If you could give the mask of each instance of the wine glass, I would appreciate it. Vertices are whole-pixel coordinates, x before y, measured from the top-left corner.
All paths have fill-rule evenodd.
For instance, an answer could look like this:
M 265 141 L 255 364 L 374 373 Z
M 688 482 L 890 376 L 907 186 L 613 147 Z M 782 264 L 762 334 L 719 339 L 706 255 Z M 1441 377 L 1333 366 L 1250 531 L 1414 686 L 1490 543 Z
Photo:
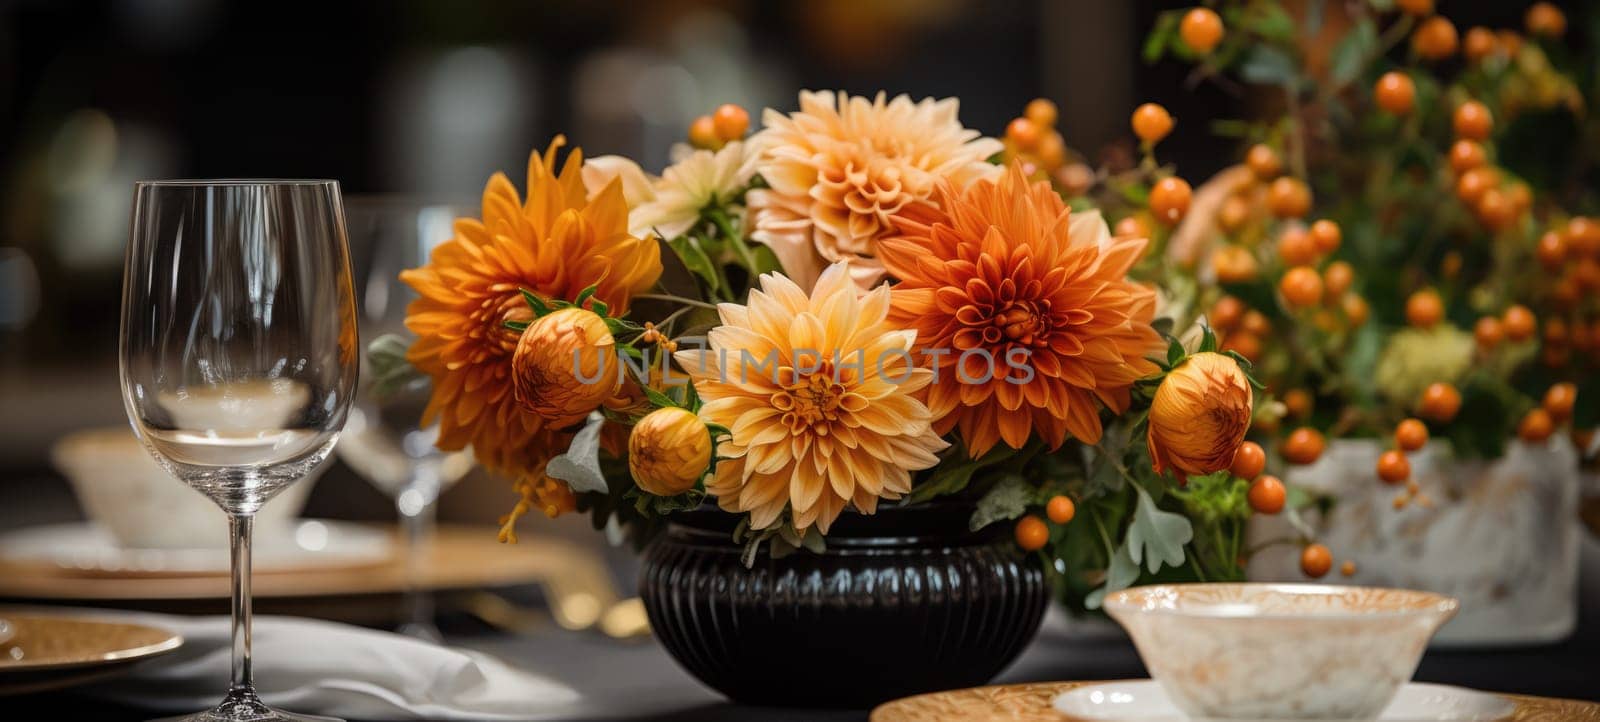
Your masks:
M 136 434 L 159 463 L 180 480 L 210 498 L 228 514 L 231 534 L 232 683 L 220 705 L 184 720 L 316 720 L 272 710 L 256 697 L 251 674 L 251 536 L 254 513 L 279 491 L 311 472 L 334 448 L 357 384 L 359 345 L 343 211 L 337 182 L 320 180 L 143 181 L 135 185 L 133 225 L 125 266 L 120 345 L 120 374 L 126 410 Z
M 432 598 L 419 582 L 425 549 L 433 530 L 437 496 L 472 469 L 471 451 L 443 452 L 436 447 L 438 425 L 419 426 L 432 389 L 428 378 L 414 375 L 400 380 L 381 379 L 370 369 L 370 355 L 363 353 L 363 376 L 338 451 L 340 458 L 394 500 L 402 527 L 408 571 L 404 594 L 403 633 L 434 641 L 442 639 L 433 622 Z M 399 280 L 399 272 L 425 264 L 433 247 L 451 238 L 454 218 L 465 214 L 462 208 L 401 198 L 353 198 L 349 207 L 352 250 L 358 270 L 359 315 L 362 337 L 374 340 L 393 333 L 395 342 L 408 345 L 412 338 L 403 325 L 407 307 L 417 294 Z

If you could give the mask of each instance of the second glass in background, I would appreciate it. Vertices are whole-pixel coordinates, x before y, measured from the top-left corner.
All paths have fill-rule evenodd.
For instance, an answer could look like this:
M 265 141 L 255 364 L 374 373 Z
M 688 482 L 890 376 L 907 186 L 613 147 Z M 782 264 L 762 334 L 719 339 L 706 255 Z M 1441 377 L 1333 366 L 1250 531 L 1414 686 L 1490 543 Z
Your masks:
M 372 370 L 369 349 L 362 349 L 362 382 L 338 448 L 339 457 L 394 500 L 401 524 L 409 579 L 406 588 L 403 633 L 437 641 L 441 637 L 433 622 L 432 594 L 419 583 L 433 529 L 437 497 L 472 469 L 471 451 L 443 452 L 436 448 L 437 425 L 424 428 L 420 423 L 432 389 L 425 377 L 395 386 L 384 386 Z M 346 205 L 356 285 L 360 336 L 369 343 L 391 333 L 409 344 L 413 337 L 404 328 L 405 308 L 417 295 L 398 278 L 401 271 L 423 265 L 434 247 L 451 238 L 453 219 L 470 213 L 466 207 L 401 198 L 352 196 Z

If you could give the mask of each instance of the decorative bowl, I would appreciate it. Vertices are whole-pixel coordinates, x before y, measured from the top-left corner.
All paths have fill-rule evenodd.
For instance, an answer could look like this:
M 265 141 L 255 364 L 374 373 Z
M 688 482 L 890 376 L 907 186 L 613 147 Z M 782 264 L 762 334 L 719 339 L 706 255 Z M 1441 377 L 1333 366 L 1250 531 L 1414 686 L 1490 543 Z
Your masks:
M 146 549 L 227 548 L 227 516 L 215 503 L 171 475 L 153 459 L 130 429 L 125 426 L 76 432 L 58 441 L 52 449 L 53 464 L 69 481 L 88 518 L 110 531 L 123 548 Z M 300 513 L 316 478 L 321 472 L 321 466 L 300 483 L 289 485 L 260 510 L 255 524 L 259 538 L 280 534 Z
M 1423 591 L 1302 584 L 1163 584 L 1133 588 L 1107 595 L 1103 608 L 1129 632 L 1149 672 L 1181 710 L 1193 717 L 1228 719 L 1369 719 L 1380 713 L 1414 672 L 1431 636 L 1458 611 L 1459 603 L 1451 598 Z

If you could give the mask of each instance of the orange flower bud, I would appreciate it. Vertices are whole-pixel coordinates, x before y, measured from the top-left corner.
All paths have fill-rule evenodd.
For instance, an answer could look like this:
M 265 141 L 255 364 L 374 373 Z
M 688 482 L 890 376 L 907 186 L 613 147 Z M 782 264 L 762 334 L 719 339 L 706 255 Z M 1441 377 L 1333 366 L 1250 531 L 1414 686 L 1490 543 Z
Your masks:
M 621 376 L 613 337 L 602 318 L 588 309 L 564 308 L 535 320 L 523 331 L 512 359 L 515 399 L 523 408 L 544 418 L 549 426 L 559 428 L 577 423 L 618 392 Z
M 636 484 L 645 491 L 660 496 L 673 496 L 690 490 L 705 473 L 711 461 L 712 449 L 711 437 L 705 423 L 692 413 L 682 408 L 668 407 L 658 409 L 647 415 L 634 426 L 628 442 L 629 467 Z
M 1250 424 L 1252 413 L 1252 389 L 1243 371 L 1233 358 L 1218 353 L 1202 352 L 1191 356 L 1168 374 L 1156 391 L 1149 414 L 1148 448 L 1155 470 L 1159 473 L 1170 467 L 1183 474 L 1202 475 L 1229 468 Z

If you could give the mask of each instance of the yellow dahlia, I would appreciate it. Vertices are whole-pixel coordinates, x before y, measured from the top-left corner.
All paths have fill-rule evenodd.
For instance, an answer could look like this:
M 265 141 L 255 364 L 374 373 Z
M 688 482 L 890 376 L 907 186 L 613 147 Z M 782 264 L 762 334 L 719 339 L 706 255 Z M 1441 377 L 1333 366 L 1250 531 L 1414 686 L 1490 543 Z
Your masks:
M 985 159 L 1003 150 L 1002 143 L 959 124 L 957 99 L 911 101 L 905 94 L 888 101 L 882 92 L 873 99 L 825 91 L 800 93 L 800 111 L 787 115 L 768 108 L 763 117 L 765 128 L 749 140 L 756 168 L 770 187 L 751 191 L 746 198 L 752 221 L 752 238 L 773 248 L 787 275 L 803 288 L 811 287 L 824 265 L 847 260 L 856 283 L 866 289 L 883 277 L 883 265 L 876 258 L 878 241 L 895 231 L 889 218 L 906 205 L 928 199 L 941 179 L 959 188 L 999 171 Z
M 542 156 L 535 152 L 529 162 L 526 203 L 505 175 L 497 172 L 488 182 L 482 200 L 482 219 L 456 219 L 453 238 L 437 246 L 426 266 L 402 272 L 401 278 L 420 295 L 408 308 L 407 327 L 418 336 L 406 355 L 410 362 L 432 378 L 433 393 L 424 412 L 423 424 L 439 423 L 439 448 L 456 451 L 470 445 L 481 464 L 522 484 L 542 485 L 544 461 L 565 447 L 543 418 L 516 403 L 512 360 L 520 334 L 503 326 L 506 320 L 530 320 L 533 315 L 519 293 L 524 288 L 548 299 L 574 300 L 587 286 L 597 285 L 596 297 L 618 312 L 625 311 L 633 295 L 652 286 L 662 270 L 657 241 L 629 235 L 627 210 L 620 182 L 608 185 L 590 201 L 581 180 L 581 151 L 573 150 L 558 175 L 555 153 L 565 140 L 558 136 Z M 565 504 L 542 504 L 547 512 Z
M 932 379 L 931 371 L 912 367 L 910 353 L 916 335 L 887 321 L 890 293 L 883 285 L 859 297 L 844 262 L 826 268 L 809 296 L 787 277 L 765 274 L 745 305 L 720 304 L 721 325 L 708 332 L 708 348 L 678 351 L 674 358 L 689 373 L 702 400 L 701 419 L 731 429 L 732 439 L 719 445 L 720 460 L 707 489 L 728 512 L 750 512 L 752 529 L 774 526 L 788 508 L 794 529 L 803 531 L 814 525 L 824 534 L 848 504 L 870 515 L 880 499 L 897 499 L 911 490 L 911 473 L 937 464 L 937 452 L 949 446 L 932 430 L 929 410 L 916 396 Z
M 1030 183 L 1015 162 L 1000 178 L 974 183 L 962 193 L 943 183 L 931 202 L 909 206 L 892 219 L 902 234 L 880 242 L 880 257 L 894 278 L 892 322 L 917 331 L 918 362 L 939 373 L 926 396 L 940 434 L 956 427 L 974 459 L 1001 442 L 1020 449 L 1034 430 L 1054 448 L 1069 434 L 1091 444 L 1101 439 L 1100 403 L 1118 412 L 1126 409 L 1131 383 L 1157 369 L 1145 356 L 1160 352 L 1162 340 L 1152 326 L 1156 303 L 1155 291 L 1125 278 L 1147 245 L 1146 239 L 1114 239 L 1097 213 L 1072 213 L 1047 182 Z
M 583 178 L 591 192 L 599 192 L 616 178 L 622 181 L 624 194 L 631 209 L 630 220 L 633 233 L 640 236 L 653 232 L 669 239 L 682 235 L 691 229 L 700 218 L 701 211 L 708 206 L 728 202 L 744 190 L 755 172 L 744 143 L 734 141 L 717 150 L 694 150 L 681 160 L 668 167 L 659 178 L 648 175 L 633 160 L 620 156 L 602 156 L 590 159 L 583 167 Z
M 1252 414 L 1252 389 L 1243 371 L 1232 357 L 1212 352 L 1193 354 L 1169 373 L 1158 387 L 1149 413 L 1147 443 L 1154 469 L 1160 473 L 1170 468 L 1183 475 L 1202 475 L 1228 468 L 1250 425 Z
M 673 496 L 691 490 L 704 474 L 711 461 L 713 451 L 710 432 L 705 423 L 688 410 L 674 406 L 655 410 L 643 417 L 633 428 L 628 441 L 628 460 L 630 472 L 637 485 L 646 492 L 660 496 Z

